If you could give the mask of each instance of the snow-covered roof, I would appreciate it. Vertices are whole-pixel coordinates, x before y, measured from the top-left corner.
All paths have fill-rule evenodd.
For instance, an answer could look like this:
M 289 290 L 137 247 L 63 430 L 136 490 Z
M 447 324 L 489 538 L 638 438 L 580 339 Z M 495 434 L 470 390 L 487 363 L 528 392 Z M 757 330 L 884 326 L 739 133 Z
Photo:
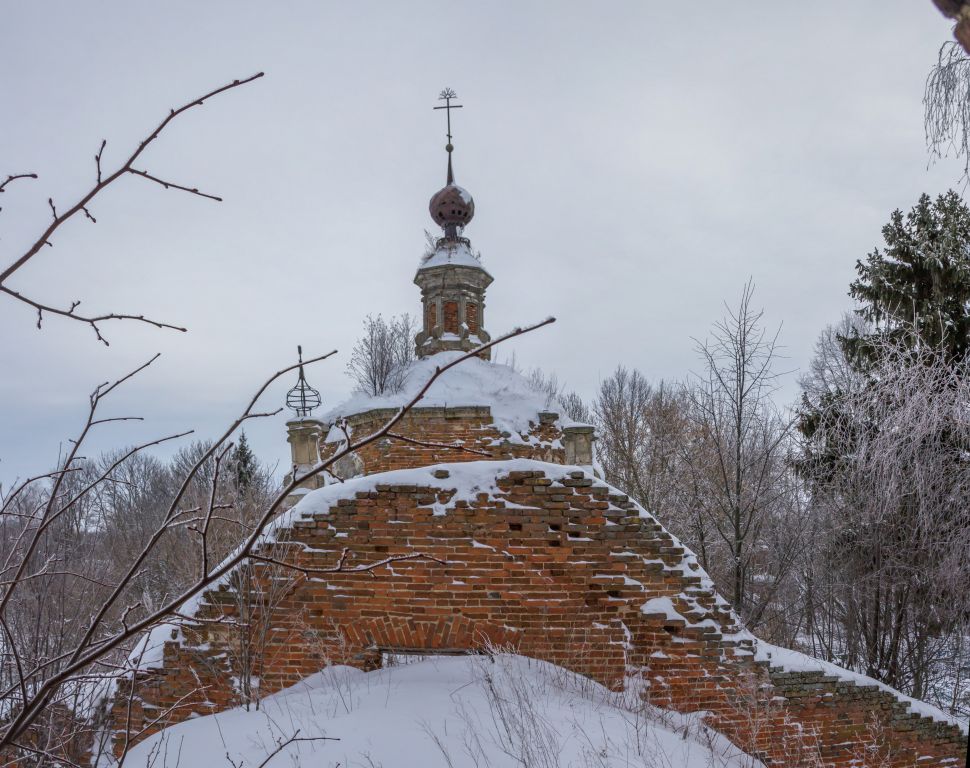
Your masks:
M 448 265 L 466 266 L 485 270 L 479 258 L 471 249 L 467 243 L 459 241 L 444 241 L 439 244 L 433 253 L 426 255 L 422 258 L 418 268 L 419 270 Z
M 432 386 L 416 407 L 486 406 L 490 408 L 493 420 L 499 431 L 506 431 L 515 436 L 529 432 L 531 422 L 538 423 L 538 413 L 545 411 L 562 412 L 558 401 L 547 393 L 536 390 L 526 378 L 509 366 L 473 357 L 457 365 L 443 374 Z M 398 392 L 374 396 L 358 392 L 320 417 L 324 422 L 332 424 L 340 418 L 376 409 L 399 408 L 407 404 L 433 375 L 437 367 L 445 365 L 465 353 L 458 351 L 446 351 L 414 361 L 407 371 L 403 388 Z M 340 441 L 344 433 L 333 429 L 327 441 Z M 576 423 L 560 414 L 559 426 L 569 426 Z

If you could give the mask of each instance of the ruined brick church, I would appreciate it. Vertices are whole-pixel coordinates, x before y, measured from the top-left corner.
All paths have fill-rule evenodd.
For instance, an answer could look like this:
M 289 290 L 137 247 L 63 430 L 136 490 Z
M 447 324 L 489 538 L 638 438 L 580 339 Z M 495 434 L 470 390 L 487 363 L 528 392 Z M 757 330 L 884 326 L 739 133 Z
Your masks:
M 765 643 L 748 633 L 693 556 L 663 525 L 663 509 L 649 512 L 603 481 L 596 464 L 594 428 L 568 419 L 550 399 L 508 366 L 493 363 L 487 350 L 443 374 L 389 435 L 339 459 L 330 470 L 304 480 L 241 571 L 184 606 L 178 623 L 155 628 L 134 653 L 136 671 L 120 685 L 112 717 L 117 745 L 127 732 L 145 735 L 182 720 L 239 705 L 257 687 L 261 696 L 292 685 L 332 663 L 374 669 L 392 653 L 435 654 L 472 653 L 497 648 L 554 663 L 615 688 L 638 676 L 651 704 L 683 712 L 707 711 L 705 722 L 767 765 L 800 765 L 812 749 L 826 766 L 964 766 L 966 735 L 937 710 L 846 670 Z M 449 135 L 447 184 L 431 198 L 430 210 L 443 235 L 419 263 L 414 281 L 420 289 L 422 326 L 415 340 L 417 354 L 398 391 L 355 395 L 317 418 L 305 398 L 287 427 L 295 478 L 342 452 L 349 440 L 375 432 L 418 392 L 438 366 L 488 342 L 485 294 L 493 279 L 463 233 L 476 212 L 471 195 L 455 183 Z M 369 572 L 324 572 L 341 562 L 362 566 L 405 556 Z M 858 746 L 875 727 L 881 735 L 879 754 L 860 754 Z

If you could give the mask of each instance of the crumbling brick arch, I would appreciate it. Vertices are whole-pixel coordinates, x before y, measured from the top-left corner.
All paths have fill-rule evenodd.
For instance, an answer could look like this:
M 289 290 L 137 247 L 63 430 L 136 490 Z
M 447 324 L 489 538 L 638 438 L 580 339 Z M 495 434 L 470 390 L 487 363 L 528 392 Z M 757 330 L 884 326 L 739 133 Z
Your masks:
M 487 621 L 479 621 L 458 615 L 429 621 L 416 621 L 413 616 L 387 616 L 356 620 L 340 626 L 340 631 L 346 639 L 348 649 L 355 653 L 362 651 L 441 654 L 473 653 L 495 648 L 518 651 L 523 634 L 510 627 Z

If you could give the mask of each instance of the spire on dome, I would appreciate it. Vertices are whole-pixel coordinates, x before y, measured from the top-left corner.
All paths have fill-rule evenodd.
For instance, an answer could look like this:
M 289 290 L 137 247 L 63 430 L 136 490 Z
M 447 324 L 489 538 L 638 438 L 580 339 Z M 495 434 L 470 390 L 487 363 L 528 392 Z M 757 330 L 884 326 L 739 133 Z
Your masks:
M 461 231 L 474 215 L 474 201 L 469 193 L 455 184 L 452 159 L 453 148 L 450 117 L 451 109 L 463 108 L 461 104 L 452 104 L 452 100 L 457 98 L 455 91 L 446 87 L 439 95 L 439 100 L 445 101 L 445 105 L 435 106 L 434 110 L 445 109 L 447 118 L 447 143 L 445 148 L 448 156 L 446 186 L 437 192 L 430 201 L 429 208 L 432 217 L 438 225 L 443 228 L 446 240 L 458 240 Z
M 451 105 L 451 99 L 457 98 L 456 92 L 450 88 L 444 88 L 439 95 L 439 100 L 443 100 L 447 103 L 443 106 L 437 106 L 433 108 L 434 110 L 445 109 L 447 118 L 447 138 L 446 151 L 448 155 L 447 174 L 446 185 L 454 185 L 454 178 L 452 164 L 452 156 L 453 149 L 450 119 L 450 110 L 464 107 L 459 104 Z
M 445 148 L 448 156 L 446 185 L 431 198 L 429 207 L 432 218 L 444 231 L 444 236 L 436 240 L 432 252 L 425 255 L 414 278 L 422 293 L 423 315 L 422 329 L 415 337 L 417 356 L 422 358 L 449 350 L 470 351 L 491 340 L 484 328 L 484 308 L 485 290 L 493 279 L 481 265 L 479 258 L 472 250 L 469 240 L 462 236 L 463 229 L 474 216 L 474 201 L 469 193 L 455 184 L 452 159 L 453 149 L 450 110 L 463 106 L 452 102 L 458 97 L 452 89 L 447 88 L 440 92 L 439 100 L 446 103 L 433 108 L 446 110 L 447 120 L 447 143 Z M 485 359 L 490 358 L 487 350 L 480 354 Z

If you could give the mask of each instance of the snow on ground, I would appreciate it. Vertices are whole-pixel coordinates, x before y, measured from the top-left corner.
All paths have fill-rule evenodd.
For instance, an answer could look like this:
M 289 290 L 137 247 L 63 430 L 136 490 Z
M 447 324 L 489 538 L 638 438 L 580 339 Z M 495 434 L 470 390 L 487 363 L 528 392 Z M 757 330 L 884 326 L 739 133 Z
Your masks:
M 630 684 L 628 693 L 616 693 L 554 665 L 507 654 L 491 656 L 426 657 L 368 673 L 346 667 L 331 667 L 261 702 L 260 710 L 236 709 L 183 722 L 135 746 L 125 763 L 156 768 L 257 768 L 273 755 L 266 767 L 301 766 L 325 768 L 418 768 L 474 766 L 481 768 L 573 768 L 631 768 L 657 766 L 672 768 L 753 768 L 763 764 L 738 752 L 729 742 L 704 727 L 695 716 L 683 716 L 643 707 Z M 324 736 L 337 740 L 285 742 L 295 734 L 304 740 Z
M 561 406 L 546 393 L 537 391 L 526 378 L 507 365 L 471 358 L 454 367 L 437 380 L 417 405 L 421 407 L 490 406 L 494 424 L 499 430 L 511 433 L 511 439 L 516 440 L 520 434 L 529 432 L 530 422 L 538 422 L 538 412 L 550 410 L 561 412 Z M 342 417 L 381 408 L 399 408 L 409 402 L 432 376 L 436 367 L 445 365 L 465 353 L 448 351 L 416 360 L 408 369 L 403 389 L 399 392 L 373 396 L 358 392 L 320 417 L 326 423 L 332 424 Z M 327 442 L 339 442 L 345 435 L 338 429 L 332 429 Z M 559 422 L 562 427 L 576 423 L 561 414 Z

